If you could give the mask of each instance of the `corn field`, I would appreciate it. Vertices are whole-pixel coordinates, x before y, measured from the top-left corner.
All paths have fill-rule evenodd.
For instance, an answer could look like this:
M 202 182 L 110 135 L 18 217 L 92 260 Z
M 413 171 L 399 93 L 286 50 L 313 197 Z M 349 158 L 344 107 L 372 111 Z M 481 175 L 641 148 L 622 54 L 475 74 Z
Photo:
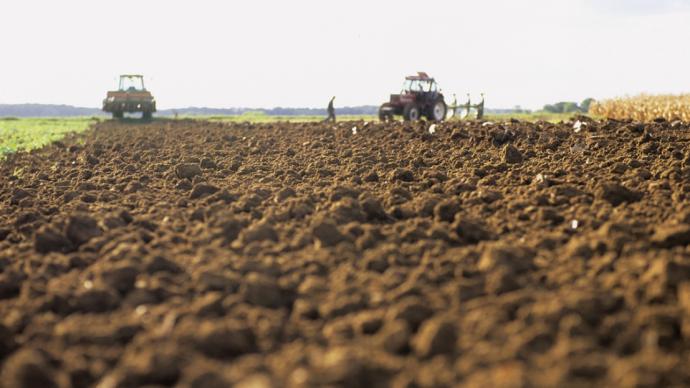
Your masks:
M 662 117 L 668 120 L 681 120 L 685 122 L 690 122 L 690 94 L 674 95 L 644 95 L 606 100 L 592 103 L 589 113 L 599 116 L 617 119 L 631 119 L 639 121 L 650 121 Z

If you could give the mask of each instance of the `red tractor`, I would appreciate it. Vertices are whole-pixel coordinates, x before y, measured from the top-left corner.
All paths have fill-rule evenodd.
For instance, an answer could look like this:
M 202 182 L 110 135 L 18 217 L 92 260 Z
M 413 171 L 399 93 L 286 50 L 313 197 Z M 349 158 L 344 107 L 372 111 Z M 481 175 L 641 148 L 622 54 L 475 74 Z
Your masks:
M 418 72 L 417 75 L 407 77 L 400 94 L 392 94 L 390 97 L 390 102 L 384 103 L 379 110 L 379 119 L 382 121 L 392 120 L 395 115 L 402 115 L 405 121 L 415 121 L 424 116 L 431 121 L 441 121 L 446 118 L 447 108 L 443 95 L 434 79 L 430 77 L 424 72 Z

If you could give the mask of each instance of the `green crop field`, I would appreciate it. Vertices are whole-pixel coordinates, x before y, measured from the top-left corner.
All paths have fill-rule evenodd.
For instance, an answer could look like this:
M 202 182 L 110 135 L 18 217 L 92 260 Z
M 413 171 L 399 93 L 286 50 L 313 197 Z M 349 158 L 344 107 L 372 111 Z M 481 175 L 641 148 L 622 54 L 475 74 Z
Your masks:
M 18 151 L 37 149 L 62 138 L 68 133 L 81 132 L 85 130 L 98 119 L 80 117 L 78 118 L 0 118 L 0 158 L 3 158 L 6 154 Z

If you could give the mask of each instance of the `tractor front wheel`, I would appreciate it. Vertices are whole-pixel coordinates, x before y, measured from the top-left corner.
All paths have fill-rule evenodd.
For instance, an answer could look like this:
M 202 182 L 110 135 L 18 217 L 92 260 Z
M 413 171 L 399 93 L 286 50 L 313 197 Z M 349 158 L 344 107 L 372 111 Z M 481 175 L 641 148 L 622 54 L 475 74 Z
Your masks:
M 390 104 L 386 103 L 385 103 L 379 108 L 378 117 L 379 115 L 379 120 L 383 122 L 386 122 L 393 119 L 393 113 L 392 113 Z
M 419 120 L 421 115 L 420 112 L 420 108 L 415 104 L 411 103 L 407 105 L 406 105 L 403 112 L 403 116 L 405 121 L 415 121 Z

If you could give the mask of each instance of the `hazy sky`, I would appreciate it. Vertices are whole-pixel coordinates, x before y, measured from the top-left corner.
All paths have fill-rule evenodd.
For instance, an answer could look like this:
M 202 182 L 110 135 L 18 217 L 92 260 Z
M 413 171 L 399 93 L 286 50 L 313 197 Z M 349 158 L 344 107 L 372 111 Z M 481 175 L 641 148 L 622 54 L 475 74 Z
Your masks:
M 533 108 L 561 100 L 581 100 L 587 97 L 603 98 L 627 94 L 690 92 L 690 0 L 473 0 L 386 0 L 310 1 L 306 0 L 188 1 L 166 0 L 1 0 L 0 5 L 0 103 L 57 103 L 99 107 L 106 90 L 114 88 L 117 74 L 131 72 L 145 74 L 161 108 L 193 106 L 225 107 L 324 106 L 333 94 L 337 105 L 379 104 L 399 88 L 405 75 L 422 70 L 434 75 L 447 95 L 456 93 L 461 101 L 466 93 L 486 93 L 489 107 L 512 107 L 516 105 Z

